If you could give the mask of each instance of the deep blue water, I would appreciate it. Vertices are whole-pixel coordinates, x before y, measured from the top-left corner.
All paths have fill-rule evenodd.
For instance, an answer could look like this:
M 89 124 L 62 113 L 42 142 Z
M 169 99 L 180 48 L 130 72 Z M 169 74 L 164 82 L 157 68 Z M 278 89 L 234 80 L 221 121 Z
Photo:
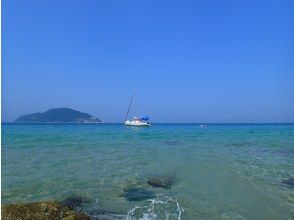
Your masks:
M 265 219 L 294 219 L 294 189 L 283 185 L 282 181 L 289 178 L 294 178 L 294 124 L 210 124 L 203 129 L 197 124 L 154 124 L 148 128 L 138 128 L 126 127 L 121 124 L 2 124 L 2 203 L 30 202 L 48 200 L 62 200 L 72 196 L 83 196 L 89 201 L 79 209 L 95 216 L 100 209 L 112 214 L 112 218 L 133 219 Z M 129 201 L 122 195 L 125 189 L 142 188 L 152 191 L 157 197 L 140 201 Z M 173 174 L 177 180 L 170 189 L 152 187 L 145 182 L 152 176 Z

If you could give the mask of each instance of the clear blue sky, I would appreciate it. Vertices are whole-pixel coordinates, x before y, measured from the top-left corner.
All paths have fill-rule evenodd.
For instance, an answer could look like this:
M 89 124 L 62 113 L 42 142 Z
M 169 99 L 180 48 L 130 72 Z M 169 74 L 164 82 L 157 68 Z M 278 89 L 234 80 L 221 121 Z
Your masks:
M 42 112 L 54 107 L 68 107 L 92 114 L 107 122 L 123 122 L 133 87 L 137 87 L 136 105 L 139 112 L 150 116 L 152 122 L 294 122 L 294 1 L 242 1 L 196 0 L 188 1 L 136 0 L 132 1 L 110 0 L 48 0 L 2 0 L 2 121 L 11 121 L 23 114 Z

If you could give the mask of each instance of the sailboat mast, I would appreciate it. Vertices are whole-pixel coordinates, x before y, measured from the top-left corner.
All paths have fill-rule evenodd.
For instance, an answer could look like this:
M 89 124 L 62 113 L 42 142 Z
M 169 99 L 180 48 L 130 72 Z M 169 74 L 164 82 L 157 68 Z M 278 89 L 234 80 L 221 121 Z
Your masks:
M 135 89 L 134 89 L 130 103 L 126 114 L 125 121 L 126 121 L 128 116 L 131 105 L 134 97 L 135 91 Z

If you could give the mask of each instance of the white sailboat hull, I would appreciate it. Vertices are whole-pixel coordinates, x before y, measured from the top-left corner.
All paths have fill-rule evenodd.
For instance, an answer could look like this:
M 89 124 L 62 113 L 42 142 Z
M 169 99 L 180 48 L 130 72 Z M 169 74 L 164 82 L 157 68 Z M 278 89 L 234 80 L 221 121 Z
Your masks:
M 137 121 L 131 121 L 127 120 L 125 123 L 126 126 L 130 126 L 145 127 L 149 127 L 150 125 L 151 124 L 147 122 Z
M 150 125 L 150 123 L 148 121 L 149 117 L 146 116 L 142 118 L 134 117 L 134 119 L 132 120 L 127 120 L 127 119 L 129 112 L 130 108 L 132 104 L 135 92 L 135 89 L 134 92 L 133 92 L 131 100 L 126 114 L 125 121 L 125 125 L 128 126 L 145 127 L 149 127 Z

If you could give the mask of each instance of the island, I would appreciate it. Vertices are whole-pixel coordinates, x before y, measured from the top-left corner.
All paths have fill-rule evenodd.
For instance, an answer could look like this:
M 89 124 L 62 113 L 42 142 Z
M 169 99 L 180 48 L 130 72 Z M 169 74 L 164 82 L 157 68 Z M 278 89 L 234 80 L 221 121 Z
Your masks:
M 42 113 L 35 113 L 21 116 L 14 121 L 14 122 L 19 123 L 101 123 L 101 120 L 89 114 L 81 112 L 68 108 L 54 108 Z

